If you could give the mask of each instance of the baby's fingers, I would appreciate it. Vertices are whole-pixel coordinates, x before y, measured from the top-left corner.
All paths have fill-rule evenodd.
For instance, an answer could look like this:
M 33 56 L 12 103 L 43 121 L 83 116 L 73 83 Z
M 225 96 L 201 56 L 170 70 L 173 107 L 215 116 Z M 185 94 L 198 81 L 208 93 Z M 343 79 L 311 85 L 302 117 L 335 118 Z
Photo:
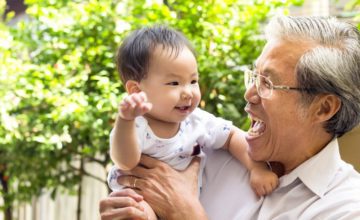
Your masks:
M 134 113 L 136 116 L 143 115 L 151 110 L 152 106 L 152 105 L 153 104 L 149 103 L 143 102 L 145 103 L 141 103 L 135 107 L 134 112 Z
M 143 92 L 138 93 L 139 97 L 143 102 L 147 102 L 148 100 L 145 92 L 141 91 Z
M 269 184 L 265 186 L 265 194 L 267 195 L 271 193 L 274 189 L 274 187 L 270 184 Z
M 147 113 L 148 112 L 152 109 L 152 104 L 147 102 L 145 103 L 143 103 L 141 107 L 141 110 L 143 114 Z
M 122 101 L 120 104 L 120 106 L 127 106 L 127 108 L 132 107 L 130 108 L 135 108 L 136 106 L 136 100 L 134 100 L 134 96 L 132 95 L 128 96 L 126 96 Z
M 266 195 L 266 190 L 265 186 L 260 186 L 262 187 L 257 187 L 255 190 L 255 191 L 258 197 L 259 196 L 260 197 Z
M 143 92 L 139 92 L 141 93 L 137 93 L 133 94 L 130 96 L 132 100 L 135 104 L 137 106 L 138 106 L 145 102 L 146 100 L 146 96 L 144 96 L 145 93 Z M 135 107 L 134 105 L 133 107 Z

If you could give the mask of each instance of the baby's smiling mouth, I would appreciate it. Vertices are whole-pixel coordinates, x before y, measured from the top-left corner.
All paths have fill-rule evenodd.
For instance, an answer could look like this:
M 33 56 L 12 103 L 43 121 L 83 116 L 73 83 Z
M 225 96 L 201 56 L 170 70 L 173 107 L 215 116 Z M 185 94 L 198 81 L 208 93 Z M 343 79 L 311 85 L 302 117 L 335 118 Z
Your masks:
M 191 106 L 176 106 L 178 107 L 174 107 L 177 109 L 183 111 L 189 110 Z

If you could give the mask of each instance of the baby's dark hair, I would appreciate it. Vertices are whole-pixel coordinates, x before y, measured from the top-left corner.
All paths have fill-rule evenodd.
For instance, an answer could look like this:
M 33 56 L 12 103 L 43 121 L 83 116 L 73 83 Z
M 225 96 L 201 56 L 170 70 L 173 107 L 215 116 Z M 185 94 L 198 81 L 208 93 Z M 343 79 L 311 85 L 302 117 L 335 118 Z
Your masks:
M 148 70 L 151 54 L 157 46 L 161 45 L 165 49 L 170 49 L 172 55 L 178 56 L 179 52 L 184 46 L 191 50 L 195 56 L 195 50 L 189 41 L 182 33 L 163 25 L 157 25 L 152 27 L 144 27 L 134 31 L 126 38 L 118 50 L 116 59 L 117 69 L 120 75 L 122 82 L 125 83 L 129 80 L 134 80 L 139 82 L 146 77 Z

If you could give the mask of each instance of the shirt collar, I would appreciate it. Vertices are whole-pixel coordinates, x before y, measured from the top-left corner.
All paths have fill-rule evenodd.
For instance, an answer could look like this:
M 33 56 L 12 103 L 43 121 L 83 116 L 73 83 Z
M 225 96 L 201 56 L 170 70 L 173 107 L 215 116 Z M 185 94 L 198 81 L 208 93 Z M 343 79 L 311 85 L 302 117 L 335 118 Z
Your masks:
M 288 185 L 295 181 L 297 178 L 301 180 L 305 186 L 311 190 L 314 193 L 320 197 L 322 197 L 326 191 L 330 183 L 339 167 L 342 160 L 341 159 L 339 151 L 338 142 L 336 138 L 335 138 L 322 150 L 317 154 L 304 162 L 290 173 L 280 178 L 280 187 Z

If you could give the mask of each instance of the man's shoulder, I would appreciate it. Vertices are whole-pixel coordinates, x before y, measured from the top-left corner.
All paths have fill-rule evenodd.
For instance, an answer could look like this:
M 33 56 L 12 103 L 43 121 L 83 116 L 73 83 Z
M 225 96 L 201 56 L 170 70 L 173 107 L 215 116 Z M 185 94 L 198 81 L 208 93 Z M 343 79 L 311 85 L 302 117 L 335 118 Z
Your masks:
M 335 175 L 333 180 L 329 186 L 327 191 L 324 196 L 325 198 L 330 196 L 334 198 L 334 200 L 336 196 L 339 199 L 344 199 L 348 202 L 348 197 L 351 198 L 355 197 L 354 198 L 356 201 L 360 203 L 360 175 L 353 167 L 353 166 L 347 163 L 343 162 L 343 163 Z
M 354 184 L 360 184 L 360 173 L 356 171 L 352 165 L 344 161 L 343 160 L 334 178 L 334 180 L 333 184 L 330 184 L 335 188 L 340 186 L 337 186 L 337 183 L 343 183 L 343 185 L 348 186 L 350 186 Z M 358 189 L 360 190 L 360 186 Z
M 357 216 L 360 220 L 360 174 L 349 164 L 344 163 L 340 168 L 336 174 L 333 180 L 329 186 L 327 192 L 313 204 L 312 208 L 309 209 L 309 213 L 314 212 L 312 213 L 316 214 L 311 217 L 320 217 L 323 219 L 354 219 L 353 217 Z
M 331 180 L 322 182 L 320 190 L 314 190 L 314 186 L 309 188 L 309 181 L 304 182 L 297 178 L 287 184 L 276 189 L 273 193 L 266 197 L 264 202 L 260 209 L 259 215 L 264 216 L 271 216 L 274 218 L 282 216 L 288 219 L 352 219 L 347 217 L 350 214 L 360 216 L 360 178 L 359 173 L 356 172 L 351 165 L 340 160 L 337 165 L 337 169 L 331 169 L 331 175 L 324 175 L 327 176 L 331 176 Z M 314 177 L 318 176 L 320 177 L 328 170 L 314 169 L 307 171 L 310 173 L 315 173 L 318 175 L 313 176 L 317 181 L 322 180 Z

